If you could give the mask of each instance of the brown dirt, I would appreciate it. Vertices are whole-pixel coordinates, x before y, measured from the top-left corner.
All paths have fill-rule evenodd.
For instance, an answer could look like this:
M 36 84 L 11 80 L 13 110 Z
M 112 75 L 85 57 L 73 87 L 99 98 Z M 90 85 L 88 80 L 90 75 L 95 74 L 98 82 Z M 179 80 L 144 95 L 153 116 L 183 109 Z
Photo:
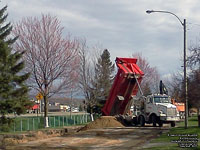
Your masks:
M 93 129 L 98 129 L 110 127 L 124 127 L 115 117 L 111 116 L 103 116 L 99 118 L 92 122 L 91 122 L 79 130 L 78 129 L 78 133 L 79 131 L 83 131 Z
M 13 134 L 4 134 L 6 135 L 2 134 L 0 136 L 0 150 L 2 146 L 13 145 L 19 144 L 21 143 L 25 143 L 27 142 L 36 140 L 41 139 L 45 139 L 47 138 L 60 136 L 64 134 L 65 134 L 65 130 L 64 129 L 62 130 L 57 129 L 54 129 L 50 130 L 34 131 L 30 131 L 26 133 L 18 134 L 17 133 L 12 135 Z

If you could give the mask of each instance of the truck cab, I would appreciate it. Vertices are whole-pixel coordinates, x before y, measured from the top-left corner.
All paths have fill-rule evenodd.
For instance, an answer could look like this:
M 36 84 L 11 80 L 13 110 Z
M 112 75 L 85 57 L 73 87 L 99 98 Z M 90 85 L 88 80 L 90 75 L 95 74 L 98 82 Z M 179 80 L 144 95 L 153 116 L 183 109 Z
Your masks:
M 141 107 L 141 113 L 139 117 L 139 121 L 142 126 L 145 124 L 143 123 L 153 123 L 153 126 L 156 126 L 156 124 L 160 124 L 158 125 L 162 127 L 163 123 L 171 123 L 172 128 L 174 125 L 175 127 L 175 122 L 180 120 L 180 117 L 177 109 L 175 105 L 171 104 L 171 100 L 170 96 L 166 95 L 154 94 L 146 97 L 146 100 L 143 101 L 143 105 L 145 106 Z

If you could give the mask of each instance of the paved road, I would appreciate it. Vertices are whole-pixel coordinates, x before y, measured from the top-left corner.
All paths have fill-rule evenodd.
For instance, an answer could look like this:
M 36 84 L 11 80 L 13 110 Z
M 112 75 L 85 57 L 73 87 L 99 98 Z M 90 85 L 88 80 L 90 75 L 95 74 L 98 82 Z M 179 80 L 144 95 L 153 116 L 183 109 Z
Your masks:
M 28 142 L 29 143 L 19 145 L 12 147 L 8 149 L 33 150 L 39 149 L 46 150 L 80 150 L 95 150 L 93 149 L 100 150 L 129 150 L 142 149 L 148 142 L 154 138 L 155 138 L 163 132 L 168 131 L 168 126 L 167 128 L 166 126 L 161 128 L 157 127 L 132 127 L 120 128 L 98 129 L 92 130 L 75 133 L 71 134 L 67 134 L 61 137 L 57 137 Z

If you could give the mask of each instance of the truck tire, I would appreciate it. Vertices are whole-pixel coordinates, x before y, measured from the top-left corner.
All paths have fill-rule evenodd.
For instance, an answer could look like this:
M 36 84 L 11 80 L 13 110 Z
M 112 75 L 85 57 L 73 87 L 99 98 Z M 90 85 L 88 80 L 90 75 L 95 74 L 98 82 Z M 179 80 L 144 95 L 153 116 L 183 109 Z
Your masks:
M 135 124 L 135 127 L 138 123 L 137 117 L 133 117 L 132 120 L 132 125 L 134 126 Z
M 139 122 L 140 126 L 144 127 L 145 123 L 145 120 L 143 116 L 139 116 Z
M 175 121 L 171 122 L 171 127 L 175 127 L 175 122 L 173 122 Z
M 160 120 L 158 123 L 159 125 L 159 127 L 163 127 L 163 121 Z
M 156 127 L 157 119 L 155 115 L 153 115 L 152 118 L 153 127 Z

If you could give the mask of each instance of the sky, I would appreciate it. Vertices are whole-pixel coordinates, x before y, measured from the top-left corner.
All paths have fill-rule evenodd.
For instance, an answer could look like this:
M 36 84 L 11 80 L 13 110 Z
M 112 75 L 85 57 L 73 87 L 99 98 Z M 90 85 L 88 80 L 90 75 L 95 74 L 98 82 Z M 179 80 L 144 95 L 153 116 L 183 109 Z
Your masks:
M 73 36 L 83 38 L 85 38 L 89 46 L 97 45 L 98 44 L 109 50 L 113 63 L 116 57 L 131 57 L 133 53 L 142 53 L 152 67 L 156 67 L 161 75 L 161 78 L 169 78 L 174 73 L 184 69 L 181 67 L 183 64 L 183 27 L 177 18 L 169 14 L 157 13 L 147 14 L 145 10 L 163 10 L 175 13 L 181 20 L 186 19 L 187 23 L 187 46 L 188 48 L 197 43 L 200 37 L 199 35 L 200 31 L 200 0 L 166 0 L 168 1 L 160 0 L 1 0 L 1 7 L 8 4 L 8 11 L 9 15 L 8 20 L 12 23 L 19 21 L 24 17 L 37 16 L 39 17 L 43 14 L 49 14 L 57 16 L 64 28 L 64 33 L 66 36 L 69 32 Z

